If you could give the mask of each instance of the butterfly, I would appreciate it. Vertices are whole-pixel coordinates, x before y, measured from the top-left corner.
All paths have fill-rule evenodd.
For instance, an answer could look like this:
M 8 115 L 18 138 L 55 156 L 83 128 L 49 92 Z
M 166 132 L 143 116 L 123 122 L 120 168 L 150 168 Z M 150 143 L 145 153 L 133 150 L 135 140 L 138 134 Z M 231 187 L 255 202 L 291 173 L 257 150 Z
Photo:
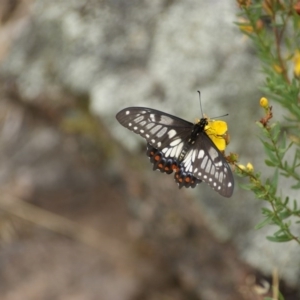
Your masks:
M 225 158 L 208 134 L 209 121 L 208 118 L 203 117 L 198 121 L 195 124 L 169 114 L 154 109 L 142 107 L 128 107 L 117 113 L 116 117 L 120 124 L 130 130 L 146 139 L 147 143 L 147 155 L 153 165 L 153 170 L 157 169 L 164 173 L 170 174 L 175 172 L 174 178 L 180 188 L 184 186 L 193 188 L 202 181 L 206 183 L 221 195 L 225 197 L 231 197 L 234 187 L 234 181 L 231 169 Z

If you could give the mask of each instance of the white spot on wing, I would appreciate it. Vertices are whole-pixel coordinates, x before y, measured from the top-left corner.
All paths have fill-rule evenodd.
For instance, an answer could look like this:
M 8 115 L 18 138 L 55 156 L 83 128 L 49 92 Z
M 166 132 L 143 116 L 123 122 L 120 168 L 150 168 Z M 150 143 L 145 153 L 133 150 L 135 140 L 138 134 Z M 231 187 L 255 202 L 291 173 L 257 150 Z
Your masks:
M 184 163 L 186 166 L 189 162 L 190 164 L 192 153 L 192 151 L 190 151 L 186 156 L 184 159 Z
M 223 180 L 223 173 L 221 171 L 220 174 L 219 181 L 222 182 Z
M 171 139 L 178 133 L 173 129 L 168 132 L 168 137 Z
M 150 130 L 151 134 L 154 134 L 162 128 L 162 125 L 158 125 L 156 126 Z
M 165 156 L 168 157 L 169 157 L 173 149 L 171 148 L 169 148 L 166 153 Z
M 196 151 L 193 151 L 192 157 L 192 161 L 195 162 L 196 155 Z
M 124 113 L 127 115 L 131 114 L 130 113 L 130 111 L 128 110 Z
M 158 147 L 161 147 L 161 144 L 163 143 L 159 142 L 157 144 Z
M 178 145 L 182 140 L 179 138 L 175 140 L 170 143 L 170 147 L 171 145 L 172 147 Z
M 199 159 L 203 158 L 205 154 L 204 150 L 201 149 L 199 152 L 198 157 Z
M 133 120 L 135 121 L 133 122 L 138 123 L 144 119 L 144 116 L 139 116 L 139 117 Z
M 132 125 L 132 123 L 129 123 L 128 126 L 131 127 Z
M 146 125 L 146 129 L 148 129 L 148 130 L 152 128 L 155 124 L 151 123 L 150 123 Z
M 162 129 L 156 134 L 158 138 L 159 137 L 160 138 L 161 137 L 167 132 L 167 128 L 165 127 Z
M 206 155 L 202 161 L 201 166 L 202 169 L 204 169 L 207 162 L 208 158 Z
M 155 114 L 150 114 L 150 118 L 152 122 L 155 122 L 156 120 Z
M 174 156 L 178 157 L 179 157 L 179 156 L 181 152 L 183 147 L 183 143 L 182 143 L 178 145 L 176 151 L 176 155 Z
M 211 161 L 209 160 L 206 166 L 206 170 L 205 168 L 206 173 L 210 173 L 211 165 Z
M 222 160 L 217 161 L 219 162 L 214 162 L 215 166 L 217 167 L 221 167 L 223 165 Z
M 191 162 L 186 162 L 185 165 L 186 170 L 188 171 L 191 165 Z
M 171 152 L 170 155 L 170 157 L 175 157 L 177 148 L 178 147 L 174 147 Z
M 208 151 L 210 156 L 212 160 L 214 160 L 218 157 L 218 153 L 215 148 L 211 147 L 210 147 Z

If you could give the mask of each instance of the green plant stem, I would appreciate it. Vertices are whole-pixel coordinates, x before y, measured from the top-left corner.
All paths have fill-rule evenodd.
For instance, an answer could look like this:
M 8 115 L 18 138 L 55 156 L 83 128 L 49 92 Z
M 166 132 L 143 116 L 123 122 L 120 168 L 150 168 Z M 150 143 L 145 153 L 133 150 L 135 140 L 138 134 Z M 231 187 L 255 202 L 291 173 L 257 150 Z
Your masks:
M 274 214 L 275 218 L 276 216 L 276 221 L 279 222 L 280 226 L 280 227 L 284 232 L 286 234 L 293 240 L 295 240 L 299 245 L 300 243 L 300 239 L 292 234 L 288 227 L 281 219 L 278 214 L 278 212 L 276 208 L 275 201 L 273 200 L 274 201 L 270 201 L 270 203 L 272 207 Z
M 285 167 L 280 156 L 279 150 L 277 146 L 276 142 L 273 138 L 268 129 L 269 136 L 267 137 L 271 140 L 272 146 L 273 144 L 275 154 L 278 162 L 278 168 L 283 171 L 284 171 L 296 180 L 299 181 L 300 181 L 300 176 L 296 172 L 292 172 L 290 169 L 286 168 Z
M 242 169 L 236 164 L 235 163 L 236 168 L 238 168 L 243 175 L 245 175 L 250 178 L 251 181 L 255 183 L 255 188 L 260 190 L 262 194 L 266 195 L 265 196 L 264 200 L 270 203 L 271 206 L 273 211 L 273 217 L 277 224 L 280 224 L 280 227 L 283 231 L 291 240 L 295 240 L 299 245 L 300 243 L 300 239 L 292 234 L 289 228 L 281 219 L 279 215 L 279 211 L 277 210 L 276 203 L 276 198 L 274 194 L 269 193 L 269 191 L 266 187 L 255 174 Z M 290 209 L 285 205 L 282 206 L 286 208 L 291 212 L 293 211 Z

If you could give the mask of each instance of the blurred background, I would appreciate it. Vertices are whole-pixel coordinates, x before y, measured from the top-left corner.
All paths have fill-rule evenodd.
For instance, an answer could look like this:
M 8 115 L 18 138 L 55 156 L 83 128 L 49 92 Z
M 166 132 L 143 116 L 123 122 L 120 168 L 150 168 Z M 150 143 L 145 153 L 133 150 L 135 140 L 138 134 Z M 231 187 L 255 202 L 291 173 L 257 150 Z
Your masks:
M 234 24 L 238 8 L 234 1 L 120 0 L 0 0 L 0 189 L 0 298 L 8 300 L 31 299 L 175 300 L 184 299 L 260 299 L 269 294 L 273 271 L 277 269 L 282 279 L 281 290 L 287 299 L 300 299 L 299 288 L 300 268 L 288 258 L 299 255 L 297 245 L 272 244 L 264 238 L 272 228 L 256 231 L 252 228 L 260 221 L 260 203 L 238 186 L 239 178 L 232 199 L 222 198 L 203 183 L 194 189 L 178 189 L 172 177 L 153 171 L 146 154 L 146 141 L 122 127 L 115 119 L 116 112 L 127 106 L 144 106 L 162 110 L 193 122 L 201 116 L 197 92 L 201 89 L 204 114 L 214 117 L 229 113 L 226 119 L 232 140 L 226 151 L 238 153 L 242 164 L 251 161 L 255 168 L 263 159 L 262 148 L 255 137 L 258 133 L 254 122 L 260 118 L 259 99 L 259 85 L 263 78 L 250 42 Z

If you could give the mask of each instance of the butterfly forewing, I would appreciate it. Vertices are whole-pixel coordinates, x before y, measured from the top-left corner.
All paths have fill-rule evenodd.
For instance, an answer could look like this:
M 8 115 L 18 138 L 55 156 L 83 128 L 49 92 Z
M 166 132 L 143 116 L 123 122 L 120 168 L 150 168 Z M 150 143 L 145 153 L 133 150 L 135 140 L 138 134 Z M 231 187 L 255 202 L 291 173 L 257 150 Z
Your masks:
M 162 150 L 162 151 L 166 157 L 179 157 L 181 151 L 189 137 L 194 124 L 184 120 L 157 110 L 139 107 L 129 107 L 119 112 L 116 117 L 119 122 L 125 127 L 134 132 L 140 135 L 147 140 L 148 143 L 157 149 Z
M 205 132 L 204 128 L 207 123 L 206 119 L 201 119 L 199 123 L 195 124 L 189 122 L 172 115 L 153 109 L 141 107 L 130 107 L 120 111 L 115 118 L 125 127 L 146 139 L 153 149 L 158 149 L 159 157 L 151 156 L 150 160 L 154 164 L 154 168 L 159 170 L 168 174 L 172 172 L 168 168 L 167 162 L 170 160 L 178 166 L 175 172 L 175 179 L 179 186 L 194 187 L 203 180 L 221 195 L 225 197 L 229 197 L 233 194 L 234 181 L 231 169 L 223 155 L 217 148 L 213 142 Z M 182 177 L 185 180 L 192 179 L 192 184 L 185 182 L 181 182 Z M 195 135 L 195 128 L 197 130 Z
M 205 182 L 220 194 L 225 197 L 229 197 L 232 195 L 234 186 L 234 181 L 231 169 L 229 165 L 221 152 L 217 148 L 212 141 L 205 132 L 201 132 L 196 141 L 194 147 L 190 148 L 185 157 L 182 163 L 185 171 L 190 173 L 197 178 L 198 178 Z

